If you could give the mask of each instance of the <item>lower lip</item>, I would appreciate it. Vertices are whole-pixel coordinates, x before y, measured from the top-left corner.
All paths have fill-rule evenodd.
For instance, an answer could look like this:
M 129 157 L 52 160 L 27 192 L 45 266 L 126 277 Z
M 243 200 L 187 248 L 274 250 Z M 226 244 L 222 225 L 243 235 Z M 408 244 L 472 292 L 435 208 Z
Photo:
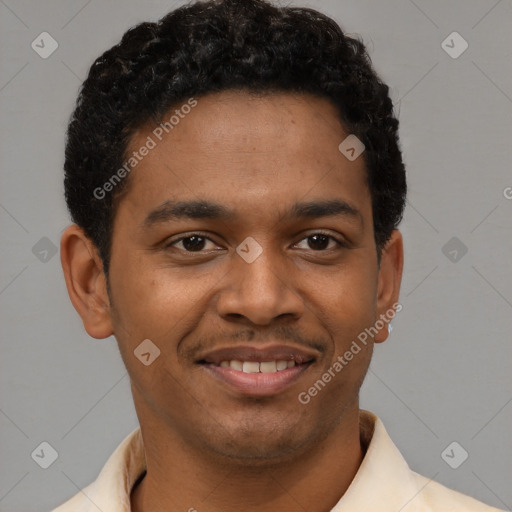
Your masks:
M 271 396 L 283 391 L 297 380 L 312 363 L 305 363 L 283 370 L 271 373 L 247 373 L 228 368 L 222 367 L 212 364 L 202 364 L 201 366 L 215 377 L 223 381 L 240 393 L 253 396 Z

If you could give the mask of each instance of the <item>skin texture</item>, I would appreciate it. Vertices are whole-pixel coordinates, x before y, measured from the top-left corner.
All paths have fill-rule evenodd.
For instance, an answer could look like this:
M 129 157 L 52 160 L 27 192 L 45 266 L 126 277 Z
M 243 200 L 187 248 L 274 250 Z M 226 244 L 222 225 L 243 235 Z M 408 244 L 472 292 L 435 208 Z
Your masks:
M 244 92 L 229 91 L 197 98 L 198 104 L 138 165 L 129 178 L 131 182 L 119 204 L 114 223 L 108 294 L 98 251 L 77 226 L 71 225 L 61 237 L 61 258 L 70 297 L 91 337 L 104 339 L 114 333 L 131 381 L 132 393 L 146 449 L 147 475 L 131 495 L 133 511 L 169 510 L 228 511 L 328 511 L 337 503 L 352 481 L 364 454 L 359 441 L 358 394 L 372 355 L 373 344 L 388 338 L 385 326 L 309 404 L 301 404 L 296 397 L 311 386 L 347 351 L 353 340 L 398 301 L 403 259 L 402 237 L 396 229 L 378 261 L 373 230 L 371 200 L 362 156 L 351 163 L 337 148 L 348 133 L 341 126 L 336 109 L 326 100 L 307 95 L 273 94 L 258 97 Z M 242 395 L 197 364 L 198 355 L 214 348 L 234 346 L 241 343 L 259 346 L 273 342 L 307 348 L 315 354 L 315 360 L 296 382 L 274 396 L 258 397 Z M 211 200 L 233 209 L 237 216 L 231 220 L 205 219 L 168 220 L 144 229 L 146 215 L 168 200 Z M 294 202 L 341 199 L 357 210 L 359 214 L 306 219 L 283 217 Z M 147 338 L 162 351 L 150 366 L 144 366 L 132 351 Z M 250 265 L 235 250 L 250 235 L 259 243 L 264 252 Z M 199 232 L 207 238 L 196 253 L 176 239 Z M 156 125 L 142 126 L 131 141 L 131 150 L 141 147 Z M 319 232 L 331 237 L 322 245 L 309 238 Z

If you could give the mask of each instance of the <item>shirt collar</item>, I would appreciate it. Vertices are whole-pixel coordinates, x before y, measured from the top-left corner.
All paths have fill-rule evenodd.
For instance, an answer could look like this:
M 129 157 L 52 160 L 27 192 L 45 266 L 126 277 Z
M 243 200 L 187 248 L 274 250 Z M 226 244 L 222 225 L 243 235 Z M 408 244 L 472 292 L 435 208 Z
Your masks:
M 360 410 L 360 429 L 362 445 L 367 447 L 365 456 L 353 480 L 345 493 L 331 512 L 366 512 L 370 510 L 389 511 L 403 511 L 408 503 L 412 501 L 421 490 L 411 470 L 403 457 L 390 438 L 381 420 L 369 411 Z
M 389 437 L 380 419 L 369 411 L 360 410 L 360 432 L 362 445 L 366 452 L 362 462 L 351 484 L 332 512 L 365 512 L 369 510 L 392 511 L 405 510 L 406 506 L 421 490 L 406 462 Z M 80 493 L 53 512 L 67 512 L 75 507 L 81 512 L 95 512 L 99 509 L 103 512 L 130 512 L 130 494 L 135 483 L 146 469 L 146 459 L 140 427 L 130 433 L 120 444 L 108 459 L 96 480 Z

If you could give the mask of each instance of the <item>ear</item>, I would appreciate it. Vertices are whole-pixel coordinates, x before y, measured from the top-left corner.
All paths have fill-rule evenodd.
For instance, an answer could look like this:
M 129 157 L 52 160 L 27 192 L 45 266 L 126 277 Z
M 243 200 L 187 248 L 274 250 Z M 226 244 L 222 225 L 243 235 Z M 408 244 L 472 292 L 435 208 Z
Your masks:
M 73 224 L 64 231 L 61 238 L 60 254 L 67 290 L 72 303 L 82 319 L 86 331 L 91 337 L 101 339 L 109 337 L 113 332 L 110 310 L 110 305 L 103 266 L 96 247 L 79 226 Z
M 401 305 L 397 307 L 398 303 L 403 267 L 403 241 L 401 233 L 394 229 L 389 240 L 382 251 L 378 279 L 377 306 L 377 315 L 376 324 L 380 326 L 379 320 L 383 321 L 384 325 L 374 337 L 376 343 L 384 342 L 387 338 L 389 334 L 388 325 L 395 313 L 401 309 Z

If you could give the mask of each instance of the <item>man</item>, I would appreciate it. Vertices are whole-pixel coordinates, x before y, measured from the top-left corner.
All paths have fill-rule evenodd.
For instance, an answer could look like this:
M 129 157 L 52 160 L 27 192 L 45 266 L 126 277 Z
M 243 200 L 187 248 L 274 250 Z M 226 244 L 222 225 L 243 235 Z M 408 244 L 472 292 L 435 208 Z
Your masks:
M 156 23 L 139 24 L 94 63 L 83 86 L 68 131 L 65 168 L 66 199 L 74 222 L 62 235 L 61 257 L 69 295 L 89 334 L 96 339 L 115 335 L 128 372 L 140 428 L 127 437 L 108 461 L 96 481 L 60 507 L 55 512 L 250 511 L 479 511 L 496 510 L 412 472 L 375 415 L 359 409 L 358 396 L 375 344 L 387 340 L 390 321 L 400 309 L 399 294 L 403 260 L 402 237 L 397 229 L 405 203 L 406 181 L 388 87 L 376 76 L 362 43 L 343 34 L 334 21 L 311 9 L 277 8 L 262 0 L 222 0 L 198 3 L 178 9 Z

